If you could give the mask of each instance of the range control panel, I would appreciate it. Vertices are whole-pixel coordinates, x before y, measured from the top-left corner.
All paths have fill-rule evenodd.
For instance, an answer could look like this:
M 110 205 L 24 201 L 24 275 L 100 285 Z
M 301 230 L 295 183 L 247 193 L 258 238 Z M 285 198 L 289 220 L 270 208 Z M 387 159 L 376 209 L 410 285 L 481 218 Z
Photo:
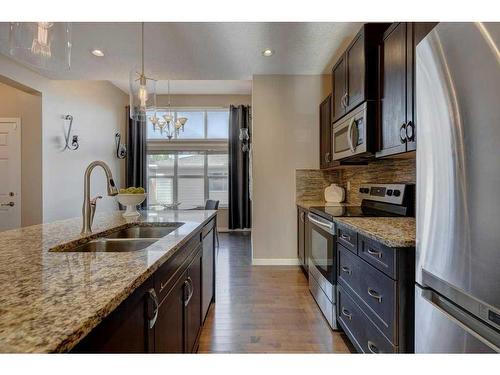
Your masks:
M 362 184 L 359 189 L 360 196 L 364 199 L 375 201 L 388 203 L 401 205 L 404 201 L 405 194 L 410 185 L 404 184 Z

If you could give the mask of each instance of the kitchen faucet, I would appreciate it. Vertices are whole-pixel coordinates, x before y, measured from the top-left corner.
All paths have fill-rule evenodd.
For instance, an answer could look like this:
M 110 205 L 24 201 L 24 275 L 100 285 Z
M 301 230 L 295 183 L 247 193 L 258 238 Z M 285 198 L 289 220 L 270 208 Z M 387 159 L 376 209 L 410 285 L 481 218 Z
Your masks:
M 102 161 L 92 161 L 87 168 L 84 175 L 84 199 L 82 211 L 83 223 L 81 234 L 88 234 L 92 233 L 91 227 L 95 213 L 97 200 L 102 198 L 102 196 L 97 196 L 91 199 L 90 196 L 90 179 L 93 169 L 98 166 L 102 167 L 105 173 L 107 181 L 107 192 L 108 196 L 114 196 L 118 194 L 118 191 L 115 185 L 111 171 L 108 165 Z

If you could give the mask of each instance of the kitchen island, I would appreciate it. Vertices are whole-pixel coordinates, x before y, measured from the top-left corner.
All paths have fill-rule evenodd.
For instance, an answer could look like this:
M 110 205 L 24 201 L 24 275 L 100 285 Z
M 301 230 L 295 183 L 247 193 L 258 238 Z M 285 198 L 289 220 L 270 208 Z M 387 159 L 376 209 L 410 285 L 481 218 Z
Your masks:
M 208 242 L 212 256 L 211 260 L 213 265 L 213 227 L 216 211 L 191 210 L 158 212 L 144 211 L 138 218 L 127 222 L 120 212 L 96 214 L 92 235 L 80 235 L 82 220 L 78 218 L 32 226 L 0 233 L 0 352 L 42 353 L 71 351 L 76 345 L 105 320 L 139 288 L 150 282 L 149 294 L 157 290 L 154 278 L 155 273 L 165 267 L 190 243 L 194 243 L 192 254 Z M 158 225 L 171 222 L 184 223 L 170 233 L 142 250 L 123 252 L 69 252 L 65 247 L 85 242 L 111 232 L 134 225 Z M 161 300 L 156 302 L 156 317 Z M 148 316 L 148 324 L 153 321 L 149 311 Z M 152 310 L 148 303 L 143 310 Z M 200 307 L 200 319 L 203 324 Z

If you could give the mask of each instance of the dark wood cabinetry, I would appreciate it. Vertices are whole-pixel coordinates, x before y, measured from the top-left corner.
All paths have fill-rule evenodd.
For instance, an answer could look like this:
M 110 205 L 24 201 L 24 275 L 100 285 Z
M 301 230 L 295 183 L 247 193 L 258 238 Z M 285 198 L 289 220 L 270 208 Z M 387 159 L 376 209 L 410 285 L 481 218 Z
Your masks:
M 215 255 L 214 251 L 215 235 L 215 222 L 213 226 L 207 225 L 202 234 L 202 246 L 203 250 L 202 261 L 202 283 L 203 287 L 202 294 L 202 319 L 204 320 L 207 316 L 210 305 L 214 300 L 215 296 Z
M 308 225 L 307 210 L 297 206 L 297 227 L 298 235 L 297 237 L 298 241 L 297 245 L 298 251 L 298 258 L 303 270 L 307 278 L 308 274 L 309 243 L 308 236 Z
M 187 272 L 184 272 L 169 291 L 163 300 L 159 305 L 157 319 L 154 326 L 154 331 L 155 353 L 183 353 L 185 348 L 184 341 L 184 302 L 187 294 L 186 285 Z
M 414 248 L 391 248 L 360 235 L 354 231 L 339 225 L 337 236 L 337 272 L 338 286 L 337 295 L 338 307 L 337 311 L 339 323 L 358 351 L 366 353 L 413 352 L 414 298 Z M 341 241 L 341 234 L 350 236 L 348 241 Z
M 210 302 L 214 300 L 215 255 L 213 238 L 215 219 L 207 224 L 199 231 L 146 281 L 139 287 L 116 309 L 74 348 L 72 352 L 103 353 L 146 353 L 150 352 L 163 353 L 191 353 L 197 350 L 199 336 L 205 316 L 202 306 L 203 296 L 206 292 Z M 205 282 L 211 283 L 205 289 Z M 207 257 L 205 263 L 203 256 Z
M 380 111 L 381 112 L 379 150 L 376 157 L 383 157 L 398 154 L 416 149 L 416 134 L 414 114 L 414 35 L 412 23 L 395 23 L 384 33 L 380 48 Z
M 334 165 L 332 151 L 332 123 L 331 119 L 332 97 L 330 94 L 320 105 L 320 168 L 323 169 L 332 167 Z
M 378 95 L 378 47 L 383 33 L 390 24 L 384 23 L 370 23 L 364 25 L 360 31 L 334 66 L 332 70 L 332 86 L 333 90 L 332 115 L 332 121 L 335 122 L 366 100 L 376 100 Z
M 187 271 L 186 287 L 187 293 L 184 304 L 186 311 L 186 320 L 185 324 L 186 332 L 186 352 L 190 353 L 196 351 L 198 338 L 202 324 L 201 309 L 202 284 L 201 273 L 202 260 L 201 257 L 202 252 L 200 246 L 197 251 L 196 254 Z
M 154 293 L 153 284 L 153 279 L 148 279 L 131 295 L 109 316 L 101 322 L 99 326 L 88 334 L 72 351 L 75 353 L 143 353 L 154 352 L 154 336 L 149 324 L 154 315 L 153 311 L 154 307 L 150 298 L 150 292 Z

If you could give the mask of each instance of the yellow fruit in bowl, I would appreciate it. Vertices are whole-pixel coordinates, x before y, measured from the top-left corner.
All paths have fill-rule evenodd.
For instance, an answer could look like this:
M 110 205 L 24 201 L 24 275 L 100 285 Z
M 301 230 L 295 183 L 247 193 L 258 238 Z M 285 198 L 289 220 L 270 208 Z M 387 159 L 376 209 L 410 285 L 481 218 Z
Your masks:
M 143 194 L 145 193 L 145 189 L 141 187 L 127 187 L 129 188 L 124 188 L 120 189 L 119 193 L 122 194 Z

